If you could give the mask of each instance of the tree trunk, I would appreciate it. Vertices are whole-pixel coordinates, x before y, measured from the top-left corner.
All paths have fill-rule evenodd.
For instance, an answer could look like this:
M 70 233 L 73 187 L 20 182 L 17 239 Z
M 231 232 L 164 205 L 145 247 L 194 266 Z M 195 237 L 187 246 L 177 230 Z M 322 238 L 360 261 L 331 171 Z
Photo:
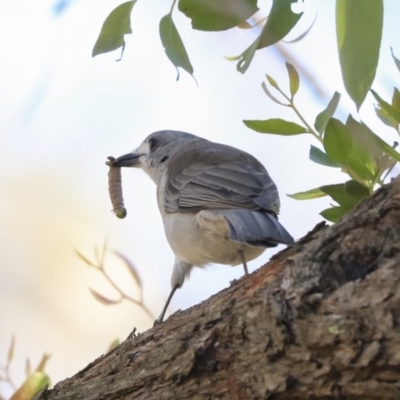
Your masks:
M 274 256 L 270 262 L 249 276 L 233 282 L 231 286 L 191 309 L 177 312 L 164 323 L 124 342 L 116 349 L 94 361 L 71 378 L 59 383 L 51 390 L 43 390 L 35 396 L 36 400 L 123 399 L 147 400 L 192 399 L 400 399 L 400 177 L 360 204 L 339 222 L 328 228 L 323 222 L 293 246 Z

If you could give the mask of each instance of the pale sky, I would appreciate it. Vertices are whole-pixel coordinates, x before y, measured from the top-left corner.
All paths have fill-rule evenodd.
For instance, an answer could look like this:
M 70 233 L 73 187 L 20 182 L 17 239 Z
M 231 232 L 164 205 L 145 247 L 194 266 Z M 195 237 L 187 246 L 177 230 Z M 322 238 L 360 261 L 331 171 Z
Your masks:
M 112 214 L 107 189 L 106 157 L 122 155 L 137 147 L 148 134 L 159 129 L 185 130 L 211 140 L 235 146 L 254 155 L 265 165 L 278 187 L 282 204 L 280 221 L 295 238 L 300 238 L 323 218 L 317 213 L 330 206 L 327 198 L 299 203 L 285 195 L 325 184 L 342 182 L 347 179 L 340 171 L 316 165 L 308 160 L 309 145 L 319 145 L 308 135 L 287 138 L 256 133 L 243 126 L 242 119 L 265 119 L 279 117 L 298 122 L 291 110 L 275 105 L 260 89 L 266 73 L 274 77 L 284 89 L 288 87 L 283 52 L 303 66 L 323 92 L 320 96 L 312 88 L 313 83 L 302 78 L 297 104 L 311 124 L 336 90 L 343 94 L 337 116 L 345 120 L 349 111 L 356 116 L 355 109 L 343 88 L 336 49 L 333 0 L 305 2 L 306 13 L 290 37 L 294 38 L 308 27 L 317 12 L 316 24 L 302 41 L 258 51 L 246 75 L 237 73 L 235 62 L 229 62 L 223 56 L 239 55 L 255 39 L 256 31 L 234 29 L 221 33 L 191 31 L 190 21 L 175 10 L 174 19 L 188 51 L 198 84 L 183 70 L 177 83 L 175 69 L 165 55 L 158 34 L 159 19 L 169 11 L 170 4 L 159 0 L 137 1 L 132 14 L 133 34 L 128 37 L 123 61 L 117 62 L 119 51 L 91 59 L 91 51 L 104 19 L 121 2 L 106 0 L 76 0 L 67 2 L 63 12 L 55 13 L 56 0 L 2 0 L 0 4 L 0 29 L 2 44 L 0 82 L 0 147 L 1 151 L 0 244 L 0 364 L 3 364 L 12 334 L 16 335 L 16 358 L 13 370 L 16 381 L 22 379 L 26 355 L 35 365 L 44 351 L 53 353 L 47 369 L 54 382 L 72 375 L 102 353 L 115 338 L 125 339 L 134 326 L 144 332 L 153 322 L 132 304 L 104 307 L 89 294 L 88 287 L 113 295 L 104 282 L 75 255 L 75 248 L 91 258 L 95 246 L 101 246 L 107 238 L 110 249 L 119 250 L 135 264 L 142 279 L 145 303 L 157 316 L 169 291 L 174 256 L 165 238 L 155 198 L 155 186 L 141 170 L 123 170 L 123 185 L 128 217 L 120 221 Z M 243 269 L 217 265 L 204 270 L 196 270 L 172 301 L 171 311 L 196 305 L 243 275 Z M 398 19 L 400 4 L 397 0 L 386 0 L 385 24 L 380 63 L 374 87 L 386 100 L 391 96 L 393 84 L 399 86 L 399 75 L 390 56 L 390 47 L 400 56 Z M 374 117 L 371 95 L 361 109 L 360 118 L 391 143 L 398 138 Z M 126 280 L 116 259 L 110 256 L 106 265 L 122 282 Z M 250 265 L 251 272 L 263 264 L 279 249 L 267 251 Z M 265 16 L 272 2 L 266 0 L 259 3 L 261 16 Z M 137 288 L 128 286 L 131 295 L 135 296 Z

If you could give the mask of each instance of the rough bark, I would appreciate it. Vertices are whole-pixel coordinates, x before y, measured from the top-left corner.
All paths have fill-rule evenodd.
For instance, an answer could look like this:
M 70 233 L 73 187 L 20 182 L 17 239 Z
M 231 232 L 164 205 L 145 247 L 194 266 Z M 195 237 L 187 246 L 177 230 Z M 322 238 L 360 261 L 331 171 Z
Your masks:
M 323 399 L 400 399 L 400 177 L 383 188 L 372 197 L 364 201 L 338 223 L 330 227 L 320 224 L 294 246 L 279 253 L 267 264 L 249 276 L 234 282 L 230 287 L 191 309 L 175 313 L 166 322 L 124 342 L 116 349 L 96 360 L 74 376 L 37 395 L 37 400 L 122 399 Z

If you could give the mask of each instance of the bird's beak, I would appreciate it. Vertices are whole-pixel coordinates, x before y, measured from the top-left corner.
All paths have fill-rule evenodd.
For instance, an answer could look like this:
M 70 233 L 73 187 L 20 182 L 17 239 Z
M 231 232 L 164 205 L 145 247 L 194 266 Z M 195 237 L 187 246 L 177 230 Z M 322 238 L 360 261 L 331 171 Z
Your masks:
M 135 152 L 132 152 L 119 157 L 113 161 L 113 166 L 120 167 L 136 167 L 140 164 L 140 160 L 139 159 L 142 155 Z

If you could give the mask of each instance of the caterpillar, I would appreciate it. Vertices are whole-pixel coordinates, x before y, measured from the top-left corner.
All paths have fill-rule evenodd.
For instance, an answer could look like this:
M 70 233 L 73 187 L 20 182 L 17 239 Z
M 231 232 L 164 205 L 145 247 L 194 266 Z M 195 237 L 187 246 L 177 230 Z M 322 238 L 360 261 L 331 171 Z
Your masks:
M 118 218 L 122 219 L 126 217 L 127 213 L 124 203 L 122 190 L 121 169 L 120 167 L 114 166 L 115 158 L 110 156 L 108 158 L 105 164 L 109 166 L 108 179 L 108 187 L 110 199 L 113 207 L 113 211 Z

